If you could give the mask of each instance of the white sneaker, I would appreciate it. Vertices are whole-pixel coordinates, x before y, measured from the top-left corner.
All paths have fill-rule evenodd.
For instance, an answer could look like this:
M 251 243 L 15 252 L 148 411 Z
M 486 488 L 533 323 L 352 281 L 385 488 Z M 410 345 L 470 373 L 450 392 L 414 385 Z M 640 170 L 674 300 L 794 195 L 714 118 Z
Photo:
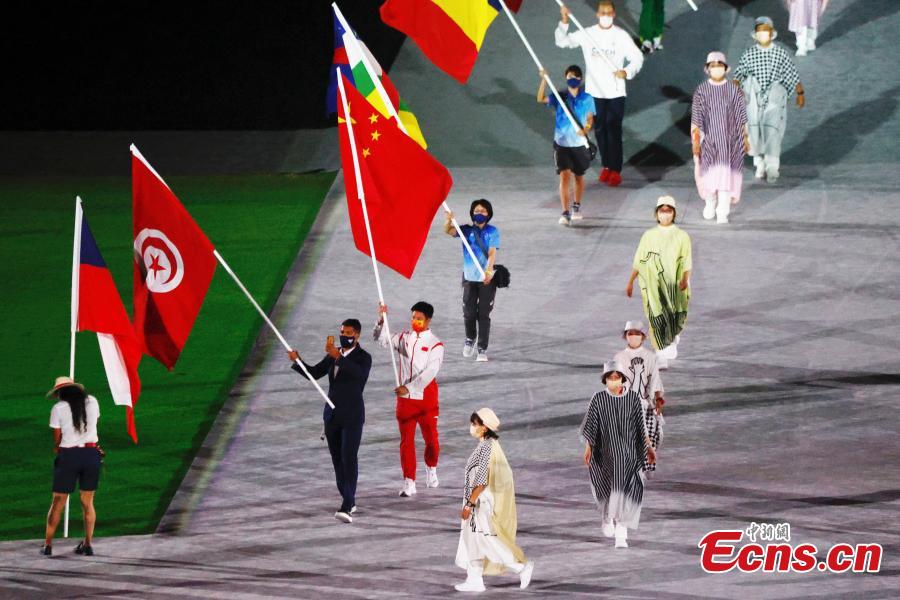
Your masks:
M 573 221 L 578 220 L 582 220 L 583 219 L 580 208 L 581 209 L 580 205 L 577 205 L 573 206 L 573 211 L 571 215 L 571 220 Z
M 766 172 L 766 167 L 764 162 L 761 162 L 756 165 L 755 176 L 756 179 L 761 179 L 765 178 Z
M 559 217 L 558 223 L 561 225 L 569 226 L 571 223 L 571 219 L 569 215 L 568 214 L 564 214 Z
M 475 352 L 474 340 L 470 340 L 466 339 L 462 353 L 463 357 L 468 358 L 472 357 Z
M 702 215 L 705 220 L 712 220 L 715 216 L 715 200 L 706 200 Z
M 616 525 L 615 530 L 615 548 L 628 548 L 627 539 L 627 528 L 622 525 Z
M 476 362 L 487 362 L 488 358 L 486 354 L 486 350 L 478 349 L 477 353 Z
M 604 521 L 601 527 L 601 531 L 604 536 L 608 538 L 615 536 L 615 528 L 613 523 L 610 519 L 610 521 Z
M 339 511 L 334 514 L 334 516 L 336 519 L 345 523 L 352 523 L 353 519 L 349 513 L 341 511 Z
M 463 583 L 454 585 L 454 587 L 457 591 L 462 592 L 476 592 L 474 593 L 484 592 L 486 588 L 485 587 L 482 581 L 472 581 L 468 580 Z
M 661 42 L 661 36 L 653 38 L 653 46 L 654 51 L 662 50 L 663 46 Z
M 352 515 L 356 513 L 357 512 L 357 508 L 355 504 L 350 510 L 350 514 Z
M 439 487 L 439 481 L 436 470 L 436 467 L 426 467 L 426 488 L 435 488 Z
M 527 588 L 529 585 L 532 577 L 534 566 L 534 561 L 528 561 L 519 575 L 520 575 L 520 588 L 523 589 Z
M 778 169 L 771 169 L 767 168 L 766 173 L 766 178 L 769 183 L 775 183 L 778 179 L 780 174 Z
M 415 480 L 405 478 L 403 486 L 399 492 L 399 496 L 404 497 L 411 497 L 417 493 Z
M 816 50 L 817 46 L 816 47 L 817 29 L 808 29 L 807 34 L 807 50 L 812 51 Z

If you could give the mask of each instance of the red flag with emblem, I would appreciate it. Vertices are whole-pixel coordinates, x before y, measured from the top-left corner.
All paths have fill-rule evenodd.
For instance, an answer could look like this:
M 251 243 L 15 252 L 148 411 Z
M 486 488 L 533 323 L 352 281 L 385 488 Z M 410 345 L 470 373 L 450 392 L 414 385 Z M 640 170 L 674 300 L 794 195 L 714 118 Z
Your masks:
M 449 192 L 453 182 L 449 171 L 414 140 L 399 129 L 394 119 L 385 117 L 365 99 L 347 78 L 342 76 L 350 112 L 370 226 L 377 260 L 406 277 L 411 279 L 435 214 Z M 351 227 L 356 248 L 366 255 L 370 255 L 365 223 L 354 174 L 354 166 L 343 103 L 339 101 L 339 132 L 343 170 Z
M 144 353 L 154 357 L 171 370 L 178 359 L 201 307 L 215 270 L 214 247 L 171 190 L 136 148 L 132 145 L 134 264 L 134 327 Z

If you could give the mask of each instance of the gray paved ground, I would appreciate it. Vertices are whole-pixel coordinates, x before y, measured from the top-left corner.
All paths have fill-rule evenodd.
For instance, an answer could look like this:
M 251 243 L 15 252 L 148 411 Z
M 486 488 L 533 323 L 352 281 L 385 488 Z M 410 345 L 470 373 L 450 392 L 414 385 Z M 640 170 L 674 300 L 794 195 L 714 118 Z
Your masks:
M 557 201 L 545 152 L 550 118 L 523 102 L 529 89 L 515 76 L 514 95 L 478 102 L 500 71 L 501 47 L 487 45 L 471 88 L 453 88 L 429 74 L 429 90 L 414 90 L 425 68 L 416 49 L 405 47 L 395 68 L 397 84 L 414 106 L 428 107 L 426 93 L 456 92 L 438 104 L 468 126 L 451 129 L 432 107 L 418 110 L 433 150 L 451 165 L 456 183 L 449 202 L 461 213 L 472 197 L 491 197 L 503 235 L 501 259 L 513 272 L 513 286 L 498 294 L 489 364 L 463 360 L 458 278 L 460 252 L 436 222 L 413 281 L 383 271 L 385 289 L 399 326 L 405 307 L 423 297 L 436 305 L 435 330 L 448 345 L 442 376 L 442 486 L 407 501 L 395 497 L 400 471 L 387 355 L 368 344 L 376 359 L 367 392 L 367 423 L 361 455 L 360 512 L 352 527 L 339 524 L 331 516 L 338 503 L 320 430 L 317 396 L 289 371 L 275 339 L 264 334 L 156 536 L 97 540 L 99 555 L 89 562 L 66 554 L 52 560 L 36 560 L 36 543 L 0 543 L 0 596 L 21 598 L 66 595 L 80 597 L 436 597 L 450 594 L 463 572 L 454 567 L 462 465 L 471 448 L 466 416 L 474 409 L 489 403 L 503 420 L 503 443 L 517 477 L 521 545 L 537 565 L 531 591 L 521 594 L 510 577 L 491 580 L 493 595 L 530 597 L 705 597 L 714 598 L 895 597 L 900 579 L 900 490 L 897 401 L 900 384 L 898 228 L 900 213 L 896 159 L 896 69 L 885 56 L 871 58 L 886 71 L 870 80 L 852 79 L 860 94 L 844 103 L 823 92 L 818 112 L 793 113 L 782 178 L 775 187 L 750 182 L 728 228 L 703 223 L 688 167 L 681 165 L 682 139 L 670 128 L 685 106 L 648 85 L 659 97 L 629 114 L 631 156 L 655 140 L 671 155 L 626 170 L 626 184 L 616 190 L 589 185 L 583 222 L 571 230 L 556 225 Z M 625 552 L 601 538 L 575 433 L 591 394 L 598 388 L 598 365 L 620 347 L 617 332 L 625 320 L 641 316 L 639 302 L 623 296 L 631 256 L 658 194 L 675 194 L 695 250 L 694 298 L 679 360 L 664 376 L 669 402 L 667 436 L 658 474 L 647 488 L 642 523 Z M 372 323 L 375 294 L 369 260 L 351 247 L 340 177 L 296 263 L 273 315 L 293 343 L 310 358 L 320 355 L 322 340 L 348 315 Z M 713 528 L 743 528 L 752 521 L 789 522 L 794 543 L 881 543 L 885 561 L 879 575 L 706 575 L 699 569 L 697 540 Z M 812 90 L 819 78 L 836 82 L 835 63 L 852 75 L 850 52 L 900 25 L 892 2 L 832 1 L 830 28 L 804 76 Z M 770 2 L 708 2 L 701 7 L 738 28 L 725 40 L 732 55 L 743 45 L 747 21 Z M 523 9 L 522 22 L 537 46 L 544 8 L 535 2 Z M 663 59 L 676 61 L 680 40 L 670 33 Z M 858 16 L 878 4 L 890 17 Z M 867 107 L 847 124 L 847 105 Z M 675 63 L 672 79 L 693 77 Z M 687 24 L 688 15 L 676 11 L 670 22 Z M 515 68 L 527 71 L 517 46 Z

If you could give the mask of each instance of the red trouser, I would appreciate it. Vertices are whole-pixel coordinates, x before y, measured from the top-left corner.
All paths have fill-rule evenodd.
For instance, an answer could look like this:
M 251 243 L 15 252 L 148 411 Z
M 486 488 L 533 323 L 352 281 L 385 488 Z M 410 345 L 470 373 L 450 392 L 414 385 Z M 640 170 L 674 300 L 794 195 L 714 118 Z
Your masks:
M 401 467 L 405 478 L 416 480 L 416 460 L 415 433 L 417 423 L 421 431 L 425 444 L 424 462 L 428 467 L 436 467 L 438 463 L 439 447 L 437 421 L 439 413 L 438 394 L 437 382 L 433 381 L 425 388 L 422 400 L 415 400 L 401 397 L 397 398 L 396 414 L 401 438 L 400 443 L 400 451 Z

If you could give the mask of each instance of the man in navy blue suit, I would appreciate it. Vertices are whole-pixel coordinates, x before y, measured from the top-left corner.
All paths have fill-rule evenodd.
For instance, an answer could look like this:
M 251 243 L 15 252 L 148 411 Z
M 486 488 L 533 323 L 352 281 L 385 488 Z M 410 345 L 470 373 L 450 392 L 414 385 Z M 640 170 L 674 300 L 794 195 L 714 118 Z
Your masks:
M 358 473 L 358 453 L 365 417 L 363 393 L 371 367 L 371 355 L 361 348 L 358 343 L 362 324 L 356 319 L 347 319 L 342 324 L 340 331 L 340 345 L 335 347 L 333 336 L 328 336 L 325 348 L 326 355 L 316 366 L 303 363 L 313 378 L 318 379 L 327 375 L 329 382 L 329 397 L 335 406 L 334 410 L 326 404 L 324 410 L 325 433 L 334 468 L 337 487 L 342 497 L 342 503 L 334 518 L 346 523 L 352 523 L 352 514 L 356 511 L 355 501 Z M 287 353 L 292 361 L 296 361 L 300 356 L 293 350 Z M 295 362 L 291 368 L 305 376 Z

